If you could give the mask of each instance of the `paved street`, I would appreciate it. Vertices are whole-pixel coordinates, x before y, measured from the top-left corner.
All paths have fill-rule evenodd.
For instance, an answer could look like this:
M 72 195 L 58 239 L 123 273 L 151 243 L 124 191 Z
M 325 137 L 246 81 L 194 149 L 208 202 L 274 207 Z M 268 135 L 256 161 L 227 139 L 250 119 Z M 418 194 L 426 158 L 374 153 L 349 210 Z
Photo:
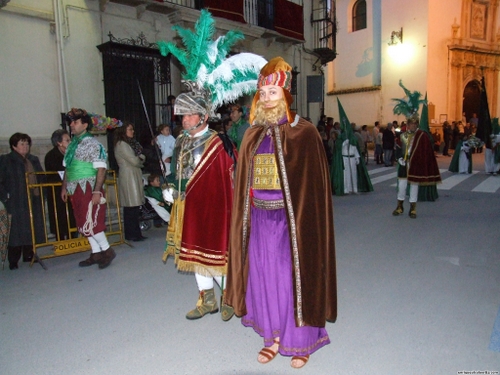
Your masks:
M 264 366 L 255 360 L 263 342 L 251 329 L 243 327 L 238 317 L 223 323 L 218 313 L 190 322 L 183 317 L 193 307 L 198 297 L 194 276 L 177 272 L 170 257 L 166 265 L 161 262 L 166 228 L 152 228 L 144 234 L 149 238 L 144 242 L 116 247 L 117 257 L 108 269 L 79 268 L 78 264 L 87 254 L 78 254 L 45 260 L 48 271 L 35 264 L 31 269 L 23 262 L 18 271 L 0 270 L 0 373 L 5 375 L 72 374 L 98 375 L 215 374 L 334 374 L 343 375 L 456 374 L 460 371 L 500 371 L 500 353 L 487 349 L 500 303 L 500 258 L 498 220 L 500 201 L 500 177 L 485 175 L 481 155 L 474 154 L 474 174 L 460 177 L 446 172 L 451 158 L 440 156 L 438 160 L 444 181 L 437 202 L 422 202 L 417 205 L 417 220 L 409 219 L 407 201 L 403 216 L 394 217 L 390 214 L 396 205 L 395 169 L 375 165 L 372 158 L 368 166 L 376 190 L 371 193 L 333 198 L 338 268 L 339 315 L 336 324 L 326 324 L 332 343 L 312 355 L 308 364 L 301 370 L 291 370 L 289 358 L 279 356 Z

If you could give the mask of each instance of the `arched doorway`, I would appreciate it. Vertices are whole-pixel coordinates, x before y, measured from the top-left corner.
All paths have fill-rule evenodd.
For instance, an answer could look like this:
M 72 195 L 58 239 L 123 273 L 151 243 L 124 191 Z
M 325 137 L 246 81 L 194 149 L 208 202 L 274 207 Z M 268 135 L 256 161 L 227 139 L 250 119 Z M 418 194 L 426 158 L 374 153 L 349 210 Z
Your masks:
M 480 83 L 476 80 L 471 80 L 466 86 L 464 90 L 463 97 L 462 112 L 465 112 L 465 116 L 467 121 L 471 118 L 473 113 L 479 114 L 480 108 L 480 101 L 481 94 Z

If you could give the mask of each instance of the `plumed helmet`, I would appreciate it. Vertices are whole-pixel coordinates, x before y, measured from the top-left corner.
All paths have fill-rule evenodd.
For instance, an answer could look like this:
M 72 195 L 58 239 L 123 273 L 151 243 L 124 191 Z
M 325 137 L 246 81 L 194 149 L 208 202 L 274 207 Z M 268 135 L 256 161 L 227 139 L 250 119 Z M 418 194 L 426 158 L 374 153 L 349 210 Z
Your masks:
M 210 114 L 211 108 L 209 97 L 209 94 L 206 89 L 202 88 L 194 81 L 183 81 L 184 84 L 187 90 L 176 97 L 174 105 L 174 114 L 177 115 L 199 114 L 201 116 L 205 116 L 206 114 Z

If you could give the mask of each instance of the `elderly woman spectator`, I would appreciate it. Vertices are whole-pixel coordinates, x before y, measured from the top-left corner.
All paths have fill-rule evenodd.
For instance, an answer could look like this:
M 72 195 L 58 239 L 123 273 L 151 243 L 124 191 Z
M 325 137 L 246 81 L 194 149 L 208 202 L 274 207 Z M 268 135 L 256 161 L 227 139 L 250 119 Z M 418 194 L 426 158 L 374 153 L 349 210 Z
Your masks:
M 31 262 L 34 256 L 33 241 L 31 226 L 31 216 L 33 220 L 36 243 L 44 242 L 44 223 L 42 211 L 42 195 L 39 188 L 31 188 L 29 192 L 31 200 L 31 213 L 30 211 L 26 181 L 30 184 L 38 183 L 37 175 L 31 172 L 42 172 L 43 170 L 38 157 L 30 154 L 31 140 L 29 134 L 15 133 L 10 137 L 9 142 L 11 152 L 0 157 L 0 199 L 4 204 L 8 212 L 12 217 L 8 248 L 9 269 L 13 270 L 18 268 L 18 262 L 23 254 L 23 262 Z M 27 179 L 26 172 L 30 172 Z
M 114 133 L 114 152 L 117 163 L 119 167 L 118 183 L 120 203 L 123 208 L 125 240 L 140 241 L 146 239 L 142 235 L 140 227 L 140 206 L 144 204 L 145 200 L 144 195 L 144 186 L 142 178 L 142 168 L 145 160 L 140 143 L 134 137 L 134 125 L 129 122 L 124 122 L 122 127 L 117 128 Z
M 55 235 L 57 240 L 62 240 L 70 238 L 69 233 L 69 228 L 76 227 L 71 204 L 67 205 L 69 216 L 69 221 L 66 212 L 66 203 L 61 200 L 61 186 L 55 186 L 53 190 L 48 191 L 47 198 L 49 217 L 50 232 Z M 51 172 L 62 172 L 66 169 L 63 165 L 63 161 L 66 150 L 71 140 L 68 131 L 59 128 L 52 133 L 51 140 L 53 147 L 45 156 L 44 162 L 46 171 Z M 62 179 L 62 175 L 58 174 L 49 174 L 46 178 L 48 183 L 61 183 Z M 57 222 L 56 219 L 56 212 L 57 214 Z

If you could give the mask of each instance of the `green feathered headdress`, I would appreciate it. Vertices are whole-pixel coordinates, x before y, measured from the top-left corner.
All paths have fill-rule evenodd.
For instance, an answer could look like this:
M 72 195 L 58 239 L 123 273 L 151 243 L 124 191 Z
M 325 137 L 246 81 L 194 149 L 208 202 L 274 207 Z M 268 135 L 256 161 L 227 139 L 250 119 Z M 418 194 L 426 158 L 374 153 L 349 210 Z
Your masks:
M 227 58 L 228 53 L 233 45 L 244 38 L 243 32 L 232 30 L 214 40 L 213 39 L 215 32 L 215 22 L 209 11 L 203 9 L 198 20 L 195 25 L 193 30 L 175 26 L 171 28 L 178 33 L 182 40 L 184 48 L 176 46 L 173 42 L 157 41 L 160 52 L 165 57 L 169 52 L 176 57 L 186 70 L 182 75 L 183 80 L 190 83 L 187 88 L 195 97 L 201 95 L 207 100 L 207 111 L 211 116 L 215 115 L 215 110 L 223 104 L 234 102 L 238 97 L 255 92 L 257 88 L 257 80 L 260 70 L 267 62 L 263 57 L 250 53 L 240 53 Z M 195 87 L 197 92 L 193 94 L 192 87 Z
M 397 115 L 404 115 L 408 119 L 418 120 L 419 114 L 419 108 L 421 104 L 427 104 L 427 99 L 421 99 L 422 95 L 420 92 L 416 91 L 410 92 L 403 84 L 401 79 L 398 84 L 403 89 L 405 93 L 405 97 L 401 99 L 397 98 L 391 99 L 396 103 L 392 112 Z

